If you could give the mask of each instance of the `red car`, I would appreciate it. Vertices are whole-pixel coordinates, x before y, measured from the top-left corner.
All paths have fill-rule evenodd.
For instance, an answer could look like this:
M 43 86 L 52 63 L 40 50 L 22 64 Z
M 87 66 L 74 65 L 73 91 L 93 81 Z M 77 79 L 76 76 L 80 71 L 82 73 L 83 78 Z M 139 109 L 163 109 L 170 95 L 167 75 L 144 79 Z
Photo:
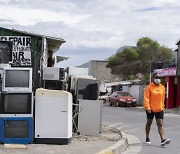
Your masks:
M 115 92 L 114 92 L 109 96 L 109 100 L 110 106 L 114 105 L 119 106 L 131 106 L 135 107 L 136 105 L 136 100 L 129 92 L 117 91 Z

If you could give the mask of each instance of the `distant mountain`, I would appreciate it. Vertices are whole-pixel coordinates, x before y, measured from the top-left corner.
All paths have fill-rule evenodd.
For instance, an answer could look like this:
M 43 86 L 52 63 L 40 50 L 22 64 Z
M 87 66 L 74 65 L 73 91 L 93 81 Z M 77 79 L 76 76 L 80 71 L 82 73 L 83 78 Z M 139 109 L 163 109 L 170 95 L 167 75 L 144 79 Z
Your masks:
M 127 48 L 136 47 L 134 46 L 124 46 L 120 47 L 117 51 L 117 52 L 121 52 L 125 49 Z
M 122 52 L 124 49 L 134 47 L 136 46 L 123 46 L 119 48 L 116 52 L 117 53 L 118 52 Z M 116 55 L 114 54 L 109 57 Z M 106 60 L 110 59 L 108 58 L 106 59 L 104 60 Z

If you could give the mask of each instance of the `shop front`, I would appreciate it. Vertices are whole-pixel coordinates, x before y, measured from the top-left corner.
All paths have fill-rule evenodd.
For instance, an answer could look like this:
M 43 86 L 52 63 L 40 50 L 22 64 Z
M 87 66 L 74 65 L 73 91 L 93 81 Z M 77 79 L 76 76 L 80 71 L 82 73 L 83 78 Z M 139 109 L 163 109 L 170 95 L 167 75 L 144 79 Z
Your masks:
M 159 73 L 162 78 L 162 83 L 165 87 L 166 88 L 166 92 L 165 107 L 168 109 L 180 107 L 180 77 L 179 79 L 176 75 L 176 68 L 175 67 L 171 68 L 157 69 L 153 71 Z

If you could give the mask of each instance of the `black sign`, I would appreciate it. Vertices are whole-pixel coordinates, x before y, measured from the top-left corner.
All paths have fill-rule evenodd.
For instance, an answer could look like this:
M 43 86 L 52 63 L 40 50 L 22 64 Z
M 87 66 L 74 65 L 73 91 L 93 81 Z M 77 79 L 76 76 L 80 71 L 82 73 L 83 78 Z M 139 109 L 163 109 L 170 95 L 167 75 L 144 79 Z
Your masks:
M 8 41 L 12 42 L 12 48 L 13 46 L 11 57 L 12 55 L 12 62 L 14 66 L 24 66 L 31 65 L 31 37 L 27 36 L 0 36 L 0 41 Z
M 9 64 L 10 61 L 12 61 L 12 42 L 8 41 L 0 41 L 0 63 L 3 64 Z

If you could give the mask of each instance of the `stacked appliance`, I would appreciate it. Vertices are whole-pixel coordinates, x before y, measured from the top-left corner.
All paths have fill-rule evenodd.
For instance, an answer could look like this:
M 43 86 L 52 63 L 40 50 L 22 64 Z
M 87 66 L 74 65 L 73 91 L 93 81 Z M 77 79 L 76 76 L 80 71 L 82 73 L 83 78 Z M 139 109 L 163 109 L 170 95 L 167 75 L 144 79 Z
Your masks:
M 72 135 L 72 94 L 66 91 L 60 90 L 52 90 L 40 88 L 36 90 L 35 99 L 36 103 L 35 104 L 35 139 L 36 143 L 55 144 L 67 144 L 71 141 Z
M 65 74 L 65 70 L 64 68 L 52 67 L 44 67 L 43 70 L 43 75 L 44 89 L 42 88 L 36 89 L 35 98 L 36 103 L 35 104 L 35 141 L 36 143 L 57 144 L 67 144 L 71 141 L 72 135 L 72 94 L 66 91 L 65 92 L 66 87 Z
M 3 67 L 1 68 L 0 69 L 1 80 L 0 89 L 1 87 L 0 95 L 0 143 L 27 144 L 33 141 L 33 125 L 34 121 L 33 116 L 33 102 L 32 81 L 32 68 L 9 67 L 8 67 Z
M 44 83 L 43 87 L 47 89 L 56 90 L 65 90 L 66 88 L 65 74 L 65 70 L 64 68 L 54 67 L 44 67 L 43 70 L 43 83 Z
M 77 134 L 84 135 L 90 135 L 97 136 L 101 132 L 102 126 L 102 101 L 98 100 L 98 96 L 99 90 L 98 83 L 97 79 L 92 77 L 88 75 L 86 70 L 81 68 L 81 70 L 78 68 L 79 71 L 76 71 L 80 74 L 77 75 L 72 73 L 76 72 L 73 68 L 72 70 L 74 70 L 72 72 L 70 68 L 68 74 L 69 75 L 68 82 L 68 91 L 72 92 L 73 98 L 73 132 Z

